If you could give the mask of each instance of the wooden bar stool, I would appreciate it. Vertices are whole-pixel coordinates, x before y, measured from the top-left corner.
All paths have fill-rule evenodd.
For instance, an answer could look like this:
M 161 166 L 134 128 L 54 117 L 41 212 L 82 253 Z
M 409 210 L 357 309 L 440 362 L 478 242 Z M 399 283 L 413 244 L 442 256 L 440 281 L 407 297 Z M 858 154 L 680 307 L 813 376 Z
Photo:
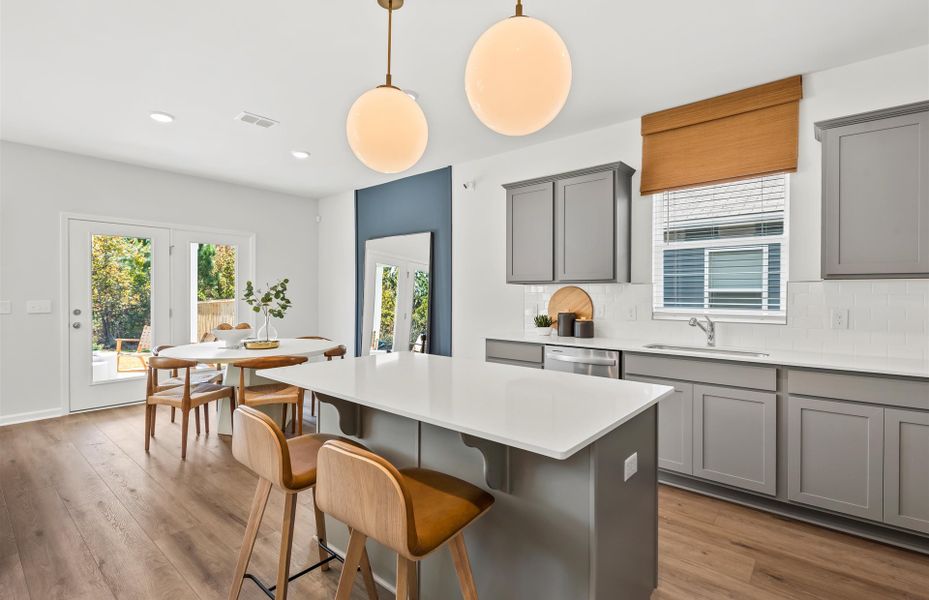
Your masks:
M 365 540 L 369 537 L 397 552 L 397 600 L 416 600 L 415 563 L 448 542 L 464 600 L 478 599 L 463 536 L 463 529 L 487 511 L 494 502 L 493 496 L 471 484 L 449 475 L 427 469 L 413 468 L 398 470 L 386 460 L 358 446 L 338 440 L 326 442 L 319 451 L 316 496 L 318 509 L 349 525 L 351 535 L 335 600 L 349 600 L 355 574 L 355 569 L 364 553 Z
M 232 443 L 233 454 L 237 460 L 258 475 L 259 481 L 252 504 L 242 546 L 240 550 L 228 599 L 237 600 L 246 578 L 255 582 L 265 594 L 278 600 L 286 600 L 289 582 L 317 568 L 327 570 L 330 560 L 342 560 L 326 546 L 325 520 L 314 499 L 316 534 L 319 562 L 292 576 L 289 572 L 298 493 L 309 489 L 313 494 L 317 473 L 317 455 L 324 442 L 343 439 L 333 435 L 311 434 L 288 439 L 269 416 L 247 406 L 241 406 L 233 413 L 234 431 Z M 272 485 L 285 494 L 279 563 L 276 584 L 269 588 L 247 570 Z M 363 548 L 351 569 L 361 568 L 368 597 L 377 600 L 377 591 L 366 553 Z
M 297 365 L 307 362 L 307 357 L 291 356 L 281 356 L 279 357 L 265 357 L 243 360 L 231 364 L 239 369 L 239 383 L 237 396 L 233 401 L 231 408 L 235 409 L 236 404 L 253 407 L 279 404 L 283 404 L 282 413 L 281 428 L 286 427 L 287 413 L 287 406 L 293 406 L 293 415 L 291 432 L 301 436 L 303 432 L 303 421 L 304 389 L 282 383 L 271 383 L 245 386 L 245 369 L 267 369 Z
M 342 345 L 338 345 L 325 351 L 323 355 L 326 359 L 327 362 L 333 360 L 333 358 L 339 358 L 344 360 L 347 350 L 346 346 Z M 316 416 L 316 409 L 317 401 L 315 393 L 311 393 L 311 397 L 310 401 L 311 407 L 311 416 Z M 297 339 L 314 339 L 318 340 L 331 341 L 330 339 L 320 336 L 302 336 Z
M 182 461 L 186 458 L 190 411 L 194 410 L 196 423 L 196 434 L 200 435 L 200 406 L 206 406 L 209 402 L 225 398 L 233 399 L 234 389 L 213 383 L 193 383 L 191 369 L 197 366 L 197 362 L 158 356 L 152 356 L 148 362 L 147 389 L 145 424 L 145 452 L 149 451 L 151 437 L 154 437 L 155 412 L 157 405 L 164 405 L 181 410 L 182 414 L 181 435 L 182 435 L 181 454 Z M 158 370 L 179 370 L 184 369 L 183 385 L 165 389 L 158 383 Z M 204 410 L 205 430 L 209 433 L 208 411 Z

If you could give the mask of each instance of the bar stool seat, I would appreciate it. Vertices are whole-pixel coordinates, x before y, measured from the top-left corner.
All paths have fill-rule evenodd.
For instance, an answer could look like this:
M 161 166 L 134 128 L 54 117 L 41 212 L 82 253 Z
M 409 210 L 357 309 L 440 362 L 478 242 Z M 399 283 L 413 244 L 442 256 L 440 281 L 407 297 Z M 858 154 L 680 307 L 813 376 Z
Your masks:
M 416 535 L 410 546 L 411 553 L 417 556 L 424 556 L 436 549 L 492 506 L 494 497 L 481 489 L 457 478 L 440 472 L 419 468 L 399 469 L 403 483 L 409 493 L 412 507 L 413 529 Z
M 354 444 L 352 440 L 333 435 L 321 434 L 309 434 L 286 440 L 290 456 L 292 474 L 288 486 L 289 490 L 300 491 L 315 485 L 317 476 L 317 454 L 324 443 L 331 440 L 339 440 Z

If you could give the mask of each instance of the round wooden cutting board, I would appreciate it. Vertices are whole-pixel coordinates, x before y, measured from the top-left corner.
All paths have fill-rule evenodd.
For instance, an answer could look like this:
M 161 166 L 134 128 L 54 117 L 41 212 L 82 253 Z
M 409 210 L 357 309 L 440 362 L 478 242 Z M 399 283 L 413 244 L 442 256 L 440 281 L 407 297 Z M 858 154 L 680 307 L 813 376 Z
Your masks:
M 578 319 L 593 319 L 593 305 L 590 296 L 581 288 L 574 286 L 567 286 L 561 288 L 554 293 L 549 301 L 548 312 L 553 321 L 557 322 L 558 313 L 563 312 L 573 312 Z

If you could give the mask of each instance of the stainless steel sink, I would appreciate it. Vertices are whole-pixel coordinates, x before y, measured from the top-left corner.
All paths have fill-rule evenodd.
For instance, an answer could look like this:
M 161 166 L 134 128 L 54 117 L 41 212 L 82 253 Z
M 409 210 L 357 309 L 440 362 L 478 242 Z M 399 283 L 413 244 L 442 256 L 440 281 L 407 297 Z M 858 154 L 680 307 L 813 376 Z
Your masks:
M 643 347 L 653 349 L 702 353 L 724 355 L 740 356 L 755 357 L 759 358 L 768 357 L 769 354 L 761 352 L 733 350 L 708 347 L 659 344 L 648 344 Z

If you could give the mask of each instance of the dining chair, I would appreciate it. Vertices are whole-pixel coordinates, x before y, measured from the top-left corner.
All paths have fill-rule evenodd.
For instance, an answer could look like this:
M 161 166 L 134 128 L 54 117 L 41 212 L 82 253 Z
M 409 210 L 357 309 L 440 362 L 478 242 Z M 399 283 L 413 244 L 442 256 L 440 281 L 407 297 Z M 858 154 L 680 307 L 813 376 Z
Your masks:
M 221 365 L 217 364 L 210 368 L 204 368 L 200 365 L 191 374 L 191 384 L 210 383 L 221 384 L 224 374 Z M 158 391 L 184 385 L 184 378 L 180 377 L 177 369 L 172 369 L 169 377 L 158 382 Z M 174 347 L 173 345 L 160 345 L 152 349 L 152 357 L 159 356 L 160 352 L 166 349 Z M 175 423 L 176 408 L 171 406 L 171 411 L 170 422 Z M 154 416 L 153 414 L 152 430 L 154 431 Z M 203 411 L 206 412 L 206 406 Z
M 191 371 L 197 367 L 197 362 L 159 356 L 152 356 L 148 363 L 145 424 L 145 451 L 149 452 L 150 440 L 154 435 L 155 412 L 158 405 L 165 405 L 182 411 L 181 426 L 181 459 L 186 460 L 190 410 L 194 410 L 196 425 L 196 434 L 200 435 L 200 405 L 205 407 L 212 401 L 228 397 L 233 404 L 234 388 L 210 382 L 193 383 Z M 183 385 L 167 388 L 162 387 L 158 379 L 159 370 L 184 370 Z M 203 410 L 205 432 L 209 434 L 209 423 L 208 410 Z
M 347 350 L 346 346 L 342 345 L 338 345 L 325 351 L 323 354 L 327 361 L 331 361 L 337 357 L 344 360 Z M 311 406 L 311 416 L 316 416 L 316 406 L 318 401 L 315 394 L 311 392 L 310 404 Z M 307 339 L 331 341 L 329 338 L 318 336 L 302 336 L 297 339 Z
M 145 362 L 152 348 L 152 334 L 151 325 L 144 325 L 139 338 L 115 338 L 116 350 L 117 372 L 136 371 L 142 371 L 146 369 Z M 141 367 L 131 369 L 123 368 L 121 358 L 125 356 L 134 358 L 140 362 Z M 135 350 L 131 351 L 123 350 L 123 343 L 136 343 Z
M 239 383 L 236 396 L 232 401 L 232 411 L 239 405 L 257 407 L 278 404 L 282 405 L 281 429 L 285 429 L 286 423 L 288 406 L 293 406 L 292 433 L 303 435 L 303 421 L 304 389 L 283 383 L 268 383 L 246 386 L 246 370 L 268 369 L 296 365 L 307 362 L 308 358 L 301 356 L 269 356 L 233 362 L 232 366 L 239 368 Z

